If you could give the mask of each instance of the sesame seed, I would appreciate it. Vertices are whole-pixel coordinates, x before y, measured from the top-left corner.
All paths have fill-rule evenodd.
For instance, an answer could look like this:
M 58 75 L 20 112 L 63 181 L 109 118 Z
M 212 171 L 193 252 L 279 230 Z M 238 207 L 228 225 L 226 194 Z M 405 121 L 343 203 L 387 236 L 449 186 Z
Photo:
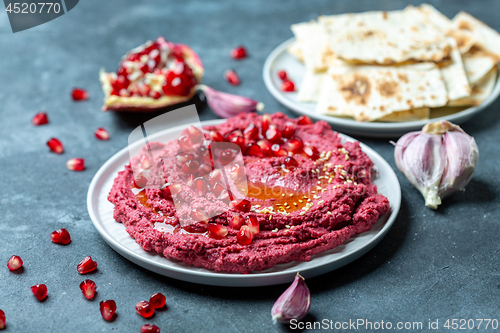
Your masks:
M 303 200 L 299 200 L 301 199 L 297 200 L 301 203 L 303 203 Z
M 276 228 L 271 231 L 275 232 L 278 232 L 278 228 Z
M 286 228 L 289 229 L 290 229 L 290 226 L 289 225 L 285 225 Z
M 327 213 L 328 215 L 332 215 L 331 211 L 328 211 Z
M 284 192 L 283 194 L 282 192 L 282 196 L 285 196 Z
M 320 204 L 324 203 L 324 200 L 320 200 L 318 203 L 318 205 L 322 205 Z
M 304 215 L 305 213 L 306 212 L 302 212 L 298 215 Z
M 270 215 L 269 218 L 270 221 L 272 219 L 272 215 Z
M 313 194 L 317 192 L 313 190 L 313 191 L 310 192 L 313 193 Z
M 328 183 L 331 183 L 333 180 L 333 178 L 329 178 Z
M 288 195 L 291 197 L 292 197 L 295 195 L 293 194 Z

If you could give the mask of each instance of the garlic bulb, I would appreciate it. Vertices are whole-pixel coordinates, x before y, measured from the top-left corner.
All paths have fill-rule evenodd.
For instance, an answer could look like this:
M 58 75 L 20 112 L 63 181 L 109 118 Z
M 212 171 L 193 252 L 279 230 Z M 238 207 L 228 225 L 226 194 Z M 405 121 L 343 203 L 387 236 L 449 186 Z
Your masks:
M 411 132 L 401 137 L 396 144 L 395 158 L 398 168 L 407 178 L 423 195 L 426 206 L 436 209 L 441 203 L 442 199 L 457 191 L 462 190 L 468 184 L 477 165 L 479 154 L 477 145 L 474 139 L 466 133 L 458 126 L 446 121 L 439 121 L 425 125 L 421 132 Z
M 231 118 L 243 112 L 263 111 L 264 107 L 264 104 L 249 98 L 237 95 L 227 93 L 215 90 L 205 85 L 198 85 L 198 89 L 202 90 L 207 100 L 208 104 L 215 114 L 223 118 Z
M 271 314 L 274 322 L 278 321 L 282 323 L 288 323 L 293 319 L 299 320 L 306 316 L 310 308 L 311 302 L 311 297 L 309 289 L 305 283 L 305 279 L 297 273 L 294 281 L 290 286 L 278 299 L 275 303 L 271 311 Z

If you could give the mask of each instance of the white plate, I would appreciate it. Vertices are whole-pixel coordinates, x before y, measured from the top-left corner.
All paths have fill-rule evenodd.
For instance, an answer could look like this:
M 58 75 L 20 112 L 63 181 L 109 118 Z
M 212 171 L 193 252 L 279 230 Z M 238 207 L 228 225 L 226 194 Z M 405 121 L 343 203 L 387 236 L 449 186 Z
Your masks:
M 335 130 L 354 135 L 358 135 L 368 137 L 398 137 L 408 132 L 420 130 L 429 120 L 394 123 L 370 122 L 358 122 L 354 120 L 341 118 L 325 115 L 315 113 L 316 103 L 306 103 L 297 101 L 297 92 L 285 93 L 280 90 L 281 82 L 276 74 L 278 70 L 285 69 L 288 75 L 296 85 L 296 88 L 300 87 L 305 71 L 304 65 L 287 51 L 287 47 L 295 41 L 295 38 L 291 38 L 283 43 L 273 50 L 266 60 L 263 71 L 263 76 L 266 87 L 275 98 L 281 103 L 297 114 L 303 114 L 317 120 L 324 120 L 330 123 Z M 468 120 L 476 114 L 486 108 L 497 98 L 500 93 L 500 84 L 498 78 L 496 84 L 492 93 L 482 104 L 476 107 L 471 107 L 456 113 L 442 117 L 432 119 L 432 121 L 447 120 L 456 124 L 460 124 Z
M 374 247 L 385 235 L 394 222 L 400 209 L 401 199 L 401 192 L 398 180 L 390 165 L 377 153 L 365 145 L 361 144 L 362 149 L 371 159 L 375 163 L 379 176 L 374 182 L 378 187 L 379 192 L 388 198 L 391 206 L 391 211 L 384 216 L 375 224 L 371 230 L 353 237 L 334 249 L 314 256 L 310 262 L 293 262 L 285 264 L 281 264 L 260 273 L 242 274 L 218 273 L 207 269 L 190 266 L 179 261 L 170 260 L 158 254 L 144 251 L 129 235 L 122 224 L 117 222 L 113 218 L 113 205 L 106 199 L 115 178 L 128 162 L 129 158 L 129 147 L 125 148 L 109 159 L 99 170 L 92 181 L 88 192 L 87 201 L 89 214 L 93 223 L 100 234 L 111 247 L 124 257 L 140 266 L 165 276 L 185 281 L 209 285 L 246 287 L 278 284 L 291 282 L 298 271 L 306 278 L 316 276 L 331 271 L 347 264 L 360 257 Z M 176 129 L 172 128 L 157 133 L 148 137 L 149 142 L 156 138 Z M 202 121 L 202 126 L 219 124 L 225 120 Z M 340 135 L 344 141 L 356 141 L 348 136 Z M 137 146 L 142 142 L 136 142 Z

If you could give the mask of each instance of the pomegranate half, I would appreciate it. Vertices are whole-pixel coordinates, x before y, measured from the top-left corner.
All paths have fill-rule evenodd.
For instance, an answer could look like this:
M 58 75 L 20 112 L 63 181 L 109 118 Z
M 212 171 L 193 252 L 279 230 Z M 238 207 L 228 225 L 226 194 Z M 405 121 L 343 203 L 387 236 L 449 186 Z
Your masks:
M 188 100 L 196 93 L 196 85 L 200 83 L 204 72 L 203 66 L 199 57 L 189 46 L 166 41 L 162 36 L 154 41 L 150 41 L 128 52 L 122 59 L 116 73 L 107 73 L 102 69 L 100 73 L 100 79 L 105 96 L 103 110 L 126 111 L 149 111 L 183 102 Z

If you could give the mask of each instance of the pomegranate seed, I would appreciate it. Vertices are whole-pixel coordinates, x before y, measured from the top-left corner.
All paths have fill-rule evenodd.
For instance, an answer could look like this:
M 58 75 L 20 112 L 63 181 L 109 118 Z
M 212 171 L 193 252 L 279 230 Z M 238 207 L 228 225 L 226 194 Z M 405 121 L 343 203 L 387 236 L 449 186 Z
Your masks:
M 193 144 L 200 143 L 203 139 L 203 134 L 199 129 L 192 125 L 185 130 L 186 134 L 191 140 L 191 141 Z
M 239 230 L 245 223 L 243 216 L 239 214 L 234 214 L 231 219 L 228 219 L 228 224 L 232 229 Z
M 246 155 L 260 157 L 264 157 L 264 155 L 261 148 L 258 144 L 253 143 L 249 143 L 251 144 L 248 144 L 246 150 L 245 149 Z
M 261 149 L 263 154 L 267 156 L 272 156 L 273 154 L 272 149 L 271 151 L 272 145 L 267 139 L 263 139 L 265 140 L 259 140 L 257 143 L 257 144 Z
M 240 84 L 240 80 L 238 75 L 234 70 L 230 69 L 229 69 L 224 72 L 224 76 L 227 81 L 231 84 L 234 85 L 238 85 Z
M 5 327 L 6 323 L 6 319 L 5 314 L 3 310 L 0 310 L 0 330 L 3 330 Z
M 249 227 L 252 234 L 256 234 L 259 233 L 259 223 L 255 215 L 251 214 L 245 217 L 245 222 L 248 227 Z
M 302 140 L 296 137 L 291 139 L 286 142 L 286 149 L 291 152 L 295 154 L 302 152 L 304 146 Z
M 237 130 L 232 131 L 226 134 L 225 136 L 227 141 L 230 141 L 234 136 L 243 137 L 243 134 L 241 130 L 237 129 Z
M 217 199 L 223 201 L 228 204 L 229 204 L 228 199 L 229 201 L 229 193 L 228 191 L 224 189 L 220 194 Z
M 159 99 L 161 96 L 160 92 L 156 91 L 152 91 L 150 94 L 151 97 L 155 99 Z
M 154 315 L 155 309 L 148 301 L 143 300 L 143 301 L 138 302 L 135 306 L 135 308 L 138 314 L 145 318 L 149 318 Z
M 303 155 L 312 159 L 315 160 L 319 158 L 319 153 L 317 149 L 313 146 L 304 146 L 303 151 Z
M 116 311 L 116 304 L 114 300 L 104 300 L 100 302 L 100 309 L 101 315 L 105 321 L 111 321 Z
M 281 131 L 274 125 L 270 125 L 268 129 L 265 133 L 266 138 L 271 142 L 275 143 L 279 143 L 281 140 L 282 134 L 281 136 Z
M 219 160 L 222 165 L 226 165 L 230 163 L 235 157 L 235 153 L 234 151 L 230 149 L 227 149 L 223 151 L 222 152 L 219 159 Z
M 213 187 L 212 188 L 212 193 L 217 197 L 219 197 L 221 194 L 225 189 L 226 188 L 219 183 L 215 183 Z
M 162 308 L 165 306 L 166 302 L 166 297 L 161 293 L 154 293 L 150 298 L 149 303 L 156 309 Z
M 259 134 L 259 129 L 253 124 L 251 124 L 247 126 L 244 131 L 244 135 L 245 139 L 250 140 L 255 140 L 257 139 Z
M 199 164 L 197 161 L 193 160 L 189 160 L 182 166 L 181 171 L 185 174 L 194 174 L 199 168 Z
M 148 155 L 143 155 L 140 160 L 140 166 L 144 169 L 150 169 L 151 167 L 151 161 Z
M 145 97 L 149 97 L 151 92 L 151 88 L 149 86 L 145 84 L 141 84 L 139 87 L 139 91 L 140 95 Z
M 285 70 L 281 70 L 277 72 L 278 77 L 283 81 L 287 80 L 287 72 Z
M 284 81 L 281 86 L 281 90 L 285 92 L 291 92 L 295 91 L 295 86 L 293 82 L 291 81 Z
M 186 151 L 191 149 L 193 145 L 193 143 L 190 137 L 186 135 L 181 135 L 183 136 L 179 137 L 178 142 L 181 149 L 181 150 Z
M 233 207 L 243 212 L 249 212 L 251 207 L 251 205 L 250 201 L 244 199 L 239 202 L 235 200 L 235 201 L 232 202 Z
M 244 46 L 240 46 L 231 50 L 230 54 L 233 59 L 241 59 L 246 58 L 247 54 L 246 52 L 246 48 Z
M 176 157 L 176 162 L 177 166 L 181 167 L 188 161 L 192 160 L 196 160 L 195 156 L 193 154 L 189 154 L 181 153 L 183 154 L 178 154 Z
M 197 193 L 200 197 L 203 196 L 208 188 L 207 180 L 203 177 L 199 177 L 195 179 L 194 180 L 193 185 L 195 193 Z
M 219 224 L 213 223 L 208 223 L 207 227 L 210 237 L 218 240 L 223 239 L 227 236 L 228 232 L 227 227 Z
M 178 193 L 182 190 L 182 186 L 179 184 L 172 184 L 166 183 L 168 184 L 163 185 L 160 190 L 160 196 L 164 198 L 165 199 L 170 200 L 172 199 L 172 195 L 174 195 Z
M 234 136 L 228 141 L 235 144 L 239 146 L 241 150 L 244 150 L 246 143 L 246 139 L 240 136 Z
M 22 267 L 23 263 L 22 259 L 18 256 L 17 255 L 13 255 L 8 261 L 7 266 L 10 271 L 15 271 Z
M 298 166 L 298 162 L 292 157 L 288 156 L 284 159 L 283 165 L 284 169 L 291 171 L 295 170 Z
M 109 132 L 106 129 L 102 128 L 98 128 L 95 132 L 95 137 L 100 140 L 109 140 L 110 138 Z
M 160 333 L 160 329 L 158 326 L 151 324 L 146 324 L 141 327 L 140 333 Z
M 192 174 L 190 175 L 189 175 L 186 181 L 186 185 L 190 187 L 193 187 L 194 183 L 194 179 L 197 178 Z
M 238 181 L 239 180 L 245 176 L 244 168 L 239 165 L 240 164 L 236 164 L 232 166 L 230 172 L 230 176 L 234 181 Z
M 313 124 L 313 122 L 308 116 L 304 115 L 303 115 L 297 118 L 297 124 L 302 125 L 309 125 Z
M 143 188 L 147 186 L 148 180 L 145 175 L 142 172 L 135 176 L 133 182 L 133 186 L 136 188 Z
M 203 175 L 208 175 L 213 169 L 210 165 L 206 164 L 201 164 L 199 167 L 198 172 L 199 174 L 205 176 Z
M 51 151 L 57 154 L 61 154 L 64 152 L 64 148 L 62 142 L 55 138 L 51 138 L 47 143 L 47 144 Z
M 271 148 L 272 153 L 277 157 L 282 156 L 288 156 L 288 154 L 287 150 L 286 150 L 278 144 L 273 144 Z
M 79 88 L 74 88 L 72 91 L 72 96 L 73 100 L 78 101 L 84 100 L 88 99 L 88 93 L 86 90 Z
M 195 208 L 193 210 L 192 208 L 191 214 L 190 214 L 193 219 L 200 222 L 208 220 L 209 217 L 206 214 L 206 213 L 199 209 Z
M 209 133 L 209 137 L 211 141 L 218 142 L 223 142 L 225 141 L 224 138 L 219 132 L 215 131 L 210 131 Z
M 200 153 L 202 160 L 205 164 L 212 165 L 213 163 L 210 149 L 209 147 L 201 146 L 200 149 Z
M 294 134 L 296 129 L 296 125 L 293 123 L 287 123 L 285 126 L 285 127 L 282 132 L 282 136 L 287 139 L 292 138 L 292 137 Z
M 253 237 L 249 226 L 245 225 L 243 225 L 240 229 L 237 235 L 237 241 L 242 245 L 247 245 L 251 243 Z
M 48 118 L 46 113 L 42 112 L 38 113 L 32 118 L 32 123 L 36 126 L 38 126 L 43 125 L 48 123 Z
M 43 301 L 47 296 L 47 288 L 45 284 L 38 284 L 36 285 L 30 287 L 30 288 L 35 297 L 40 301 Z
M 268 129 L 272 121 L 270 115 L 268 114 L 264 114 L 262 117 L 262 131 L 263 135 Z
M 83 171 L 85 168 L 85 160 L 82 158 L 71 158 L 71 159 L 67 161 L 66 165 L 69 170 L 74 171 Z
M 94 298 L 96 290 L 96 285 L 94 281 L 87 279 L 83 281 L 82 281 L 79 286 L 85 298 L 90 300 Z
M 89 273 L 93 271 L 97 268 L 97 264 L 96 262 L 92 260 L 91 256 L 86 256 L 77 266 L 77 270 L 81 275 Z
M 213 186 L 217 183 L 221 183 L 220 182 L 222 178 L 222 171 L 219 169 L 215 169 L 210 173 L 209 180 L 210 185 Z
M 71 238 L 69 233 L 66 228 L 61 228 L 51 233 L 50 237 L 53 242 L 59 244 L 66 245 L 70 243 L 71 242 Z

